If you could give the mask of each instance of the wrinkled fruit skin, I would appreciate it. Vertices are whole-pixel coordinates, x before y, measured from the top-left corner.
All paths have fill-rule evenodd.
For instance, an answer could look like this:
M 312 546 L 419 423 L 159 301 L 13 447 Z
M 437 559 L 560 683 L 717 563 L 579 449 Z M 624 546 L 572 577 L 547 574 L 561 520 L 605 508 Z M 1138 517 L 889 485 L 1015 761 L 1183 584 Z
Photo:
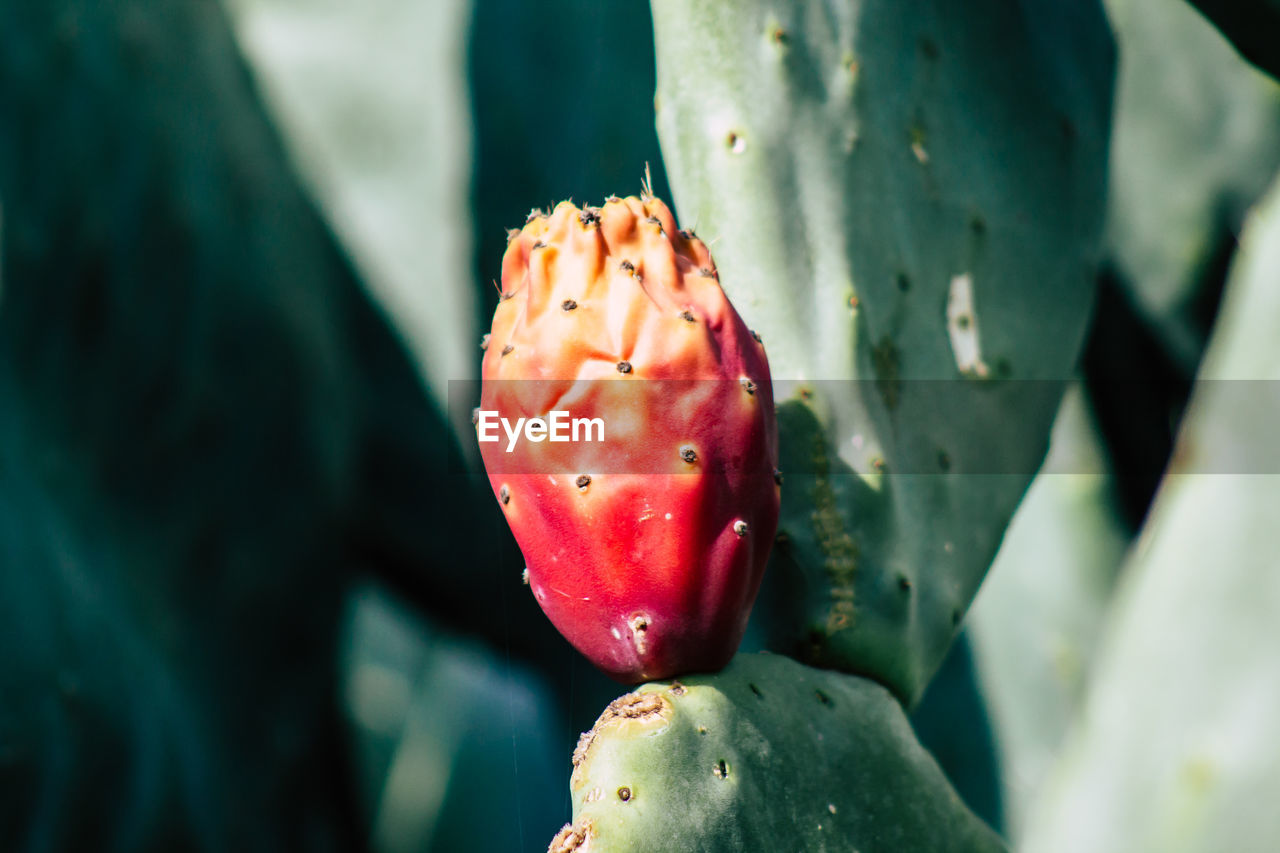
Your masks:
M 737 649 L 761 580 L 778 519 L 777 435 L 769 369 L 763 346 L 742 321 L 721 289 L 708 248 L 690 232 L 680 232 L 668 207 L 657 199 L 630 197 L 583 210 L 563 202 L 548 216 L 535 212 L 521 231 L 513 232 L 504 260 L 502 292 L 484 354 L 481 407 L 511 421 L 559 410 L 604 421 L 604 442 L 518 442 L 510 453 L 505 440 L 479 443 L 490 481 L 527 562 L 527 579 L 540 606 L 562 634 L 601 670 L 624 684 L 723 668 Z

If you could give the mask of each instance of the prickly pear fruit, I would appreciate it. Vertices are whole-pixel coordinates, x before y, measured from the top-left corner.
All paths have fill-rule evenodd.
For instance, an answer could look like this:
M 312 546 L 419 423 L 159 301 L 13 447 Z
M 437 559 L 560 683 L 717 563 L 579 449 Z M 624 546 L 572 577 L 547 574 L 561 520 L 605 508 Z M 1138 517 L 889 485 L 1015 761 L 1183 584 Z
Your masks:
M 707 247 L 690 232 L 680 231 L 666 204 L 649 196 L 609 200 L 600 208 L 559 204 L 549 216 L 536 211 L 512 237 L 504 258 L 502 288 L 482 366 L 481 415 L 489 411 L 511 424 L 523 418 L 547 418 L 555 411 L 604 424 L 568 441 L 544 441 L 527 429 L 522 440 L 486 440 L 483 423 L 478 425 L 481 453 L 495 493 L 527 561 L 527 581 L 544 612 L 567 639 L 605 673 L 627 683 L 724 667 L 737 649 L 760 583 L 779 515 L 777 440 L 770 374 L 762 342 L 744 324 L 721 288 Z
M 937 853 L 1007 853 L 1002 841 L 962 803 L 931 756 L 917 741 L 900 704 L 887 689 L 868 679 L 808 667 L 781 655 L 739 655 L 722 673 L 647 685 L 612 702 L 575 750 L 570 785 L 574 820 L 555 836 L 547 853 L 621 853 L 625 851 L 824 851 L 828 853 L 922 851 Z

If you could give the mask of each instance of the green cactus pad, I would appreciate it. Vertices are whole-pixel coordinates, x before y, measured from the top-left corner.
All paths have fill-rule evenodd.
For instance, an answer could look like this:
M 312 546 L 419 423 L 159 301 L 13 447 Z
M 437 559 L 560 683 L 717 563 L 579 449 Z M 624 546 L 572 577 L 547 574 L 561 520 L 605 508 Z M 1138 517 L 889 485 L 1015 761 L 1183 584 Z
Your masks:
M 1108 0 L 1107 7 L 1124 60 L 1117 83 L 1106 240 L 1109 261 L 1145 320 L 1154 328 L 1165 348 L 1190 377 L 1203 352 L 1208 330 L 1196 312 L 1203 312 L 1204 290 L 1221 286 L 1218 256 L 1235 240 L 1249 207 L 1262 195 L 1280 162 L 1280 85 L 1247 64 L 1218 32 L 1186 3 L 1163 0 Z
M 464 69 L 456 47 L 466 39 L 472 9 L 469 0 L 435 0 L 429 4 L 390 0 L 299 6 L 291 0 L 230 0 L 225 4 L 249 65 L 259 80 L 266 107 L 306 185 L 370 291 L 392 322 L 438 402 L 447 399 L 448 381 L 475 378 L 475 342 L 479 335 L 474 306 L 476 287 L 472 281 L 471 222 L 457 212 L 469 203 L 472 132 Z M 430 286 L 424 286 L 423 270 L 430 270 Z
M 939 664 L 999 544 L 1004 529 L 1043 456 L 1061 385 L 1075 363 L 1089 313 L 1103 209 L 1114 59 L 1110 34 L 1099 3 L 1006 2 L 833 4 L 655 0 L 659 134 L 679 213 L 714 246 L 725 291 L 767 345 L 777 388 L 784 483 L 780 546 L 764 594 L 770 646 L 815 664 L 873 676 L 911 705 Z
M 647 684 L 613 702 L 575 750 L 571 789 L 574 823 L 564 828 L 549 847 L 552 853 L 674 850 L 702 853 L 751 850 L 822 851 L 934 851 L 1003 851 L 1001 840 L 963 805 L 929 754 L 918 743 L 898 702 L 882 687 L 859 677 L 812 669 L 780 655 L 740 655 L 720 674 Z
M 1051 770 L 1091 670 L 1098 635 L 1129 540 L 1118 516 L 1115 482 L 1081 385 L 1069 390 L 1054 426 L 1048 458 L 1012 521 L 1001 548 L 965 623 L 973 645 L 977 674 L 999 737 L 997 747 L 1003 778 L 1004 830 L 1015 848 L 1031 802 Z M 972 738 L 967 731 L 956 737 Z
M 1228 37 L 1239 52 L 1258 67 L 1274 76 L 1280 77 L 1280 42 L 1275 36 L 1280 24 L 1280 0 L 1192 0 L 1193 5 Z
M 1276 745 L 1280 738 L 1280 618 L 1280 524 L 1280 451 L 1275 440 L 1280 419 L 1280 337 L 1275 333 L 1280 304 L 1280 180 L 1248 224 L 1170 467 L 1125 572 L 1098 649 L 1098 664 L 1051 786 L 1033 811 L 1022 848 L 1031 853 L 1086 850 L 1096 853 L 1230 851 L 1234 853 L 1272 853 L 1280 836 L 1280 768 Z

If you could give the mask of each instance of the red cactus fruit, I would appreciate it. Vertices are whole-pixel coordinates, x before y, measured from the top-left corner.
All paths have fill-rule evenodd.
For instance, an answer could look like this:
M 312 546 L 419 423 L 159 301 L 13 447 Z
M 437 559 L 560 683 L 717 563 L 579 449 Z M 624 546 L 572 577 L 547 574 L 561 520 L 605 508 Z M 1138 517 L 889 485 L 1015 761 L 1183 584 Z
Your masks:
M 572 645 L 613 678 L 629 683 L 722 668 L 736 652 L 761 580 L 779 513 L 776 427 L 770 375 L 763 345 L 734 310 L 722 289 L 707 247 L 690 232 L 679 231 L 670 209 L 657 199 L 628 197 L 592 209 L 561 202 L 549 216 L 536 211 L 511 239 L 503 263 L 502 294 L 485 347 L 482 394 L 481 451 L 492 486 L 528 564 L 526 578 L 545 613 Z M 603 427 L 572 441 L 539 440 L 542 432 L 506 433 L 521 418 L 546 418 L 556 410 L 575 420 L 598 418 Z M 509 426 L 498 430 L 493 419 L 501 417 Z

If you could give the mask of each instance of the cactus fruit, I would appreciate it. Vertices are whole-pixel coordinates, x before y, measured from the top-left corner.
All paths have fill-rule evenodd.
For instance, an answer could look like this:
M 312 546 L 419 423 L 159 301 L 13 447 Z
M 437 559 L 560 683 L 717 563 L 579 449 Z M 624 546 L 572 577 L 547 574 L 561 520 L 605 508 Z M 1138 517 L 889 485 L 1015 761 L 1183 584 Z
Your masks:
M 816 670 L 780 655 L 740 655 L 721 673 L 647 685 L 614 701 L 578 744 L 570 783 L 574 820 L 554 838 L 548 853 L 673 850 L 707 853 L 750 850 L 859 851 L 863 853 L 911 850 L 968 853 L 1005 850 L 999 838 L 964 806 L 928 753 L 919 745 L 898 702 L 885 688 L 860 677 Z
M 779 544 L 769 574 L 768 645 L 808 662 L 874 677 L 911 705 L 939 665 L 992 559 L 1008 521 L 1043 457 L 1058 397 L 1077 360 L 1091 308 L 1105 192 L 1114 48 L 1100 2 L 853 3 L 653 0 L 658 72 L 657 122 L 664 159 L 680 214 L 714 236 L 725 281 L 743 316 L 770 342 L 785 481 Z
M 723 667 L 736 651 L 763 574 L 779 511 L 776 432 L 769 369 L 761 340 L 744 325 L 721 289 L 709 251 L 691 232 L 679 230 L 666 204 L 647 196 L 608 200 L 601 208 L 561 203 L 549 216 L 536 211 L 511 239 L 503 263 L 502 300 L 496 310 L 482 366 L 481 409 L 507 419 L 543 417 L 558 409 L 603 424 L 590 441 L 486 441 L 480 424 L 481 451 L 491 484 L 528 564 L 527 580 L 542 609 L 566 638 L 604 672 L 621 681 L 631 682 Z

